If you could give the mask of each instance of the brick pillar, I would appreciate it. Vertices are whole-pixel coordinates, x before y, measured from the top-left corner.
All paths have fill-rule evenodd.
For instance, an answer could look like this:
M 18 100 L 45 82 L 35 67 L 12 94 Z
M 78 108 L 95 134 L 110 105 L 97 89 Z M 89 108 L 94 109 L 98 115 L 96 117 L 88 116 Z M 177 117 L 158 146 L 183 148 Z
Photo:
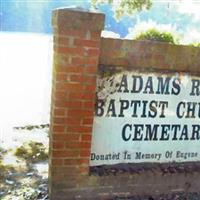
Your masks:
M 50 153 L 49 168 L 50 194 L 51 200 L 68 199 L 73 199 L 73 190 L 77 189 L 76 194 L 78 196 L 78 186 L 81 178 L 88 177 L 91 142 L 94 111 L 94 105 L 96 85 L 96 75 L 100 50 L 100 37 L 104 24 L 104 15 L 100 14 L 67 9 L 58 9 L 53 12 L 54 46 L 54 55 L 53 78 L 52 94 L 51 113 L 50 138 Z

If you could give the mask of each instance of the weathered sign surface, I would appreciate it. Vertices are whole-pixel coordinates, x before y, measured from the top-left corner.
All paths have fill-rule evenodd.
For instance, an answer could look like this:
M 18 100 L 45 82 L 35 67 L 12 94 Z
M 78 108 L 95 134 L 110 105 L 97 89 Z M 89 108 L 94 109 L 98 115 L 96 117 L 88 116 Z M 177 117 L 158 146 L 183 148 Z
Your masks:
M 94 124 L 92 141 L 91 158 L 90 165 L 93 166 L 108 164 L 127 163 L 136 163 L 149 162 L 153 163 L 174 162 L 200 161 L 200 77 L 177 73 L 171 74 L 166 74 L 130 72 L 123 72 L 111 76 L 98 79 L 98 86 L 96 108 L 96 115 L 94 119 Z

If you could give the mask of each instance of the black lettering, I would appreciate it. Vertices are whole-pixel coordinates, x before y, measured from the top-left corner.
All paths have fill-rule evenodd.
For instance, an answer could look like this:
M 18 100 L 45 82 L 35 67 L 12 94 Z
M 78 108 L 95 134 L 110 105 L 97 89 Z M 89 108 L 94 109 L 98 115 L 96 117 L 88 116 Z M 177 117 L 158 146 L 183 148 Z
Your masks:
M 103 116 L 104 112 L 103 105 L 104 107 L 105 103 L 104 100 L 100 99 L 99 98 L 96 102 L 95 109 L 95 115 L 101 117 L 99 116 Z
M 192 135 L 190 139 L 193 140 L 200 140 L 200 125 L 192 125 Z
M 198 118 L 200 118 L 200 103 L 198 103 L 199 110 L 198 111 Z
M 131 133 L 130 132 L 127 136 L 126 131 L 126 130 L 128 127 L 131 132 L 132 130 L 132 125 L 130 124 L 125 124 L 122 130 L 122 139 L 125 141 L 129 141 L 131 137 Z
M 179 78 L 175 78 L 172 82 L 172 86 L 173 86 L 172 90 L 172 94 L 177 95 L 179 94 L 181 89 L 180 86 L 180 79 Z
M 170 125 L 168 124 L 163 124 L 165 125 L 161 125 L 161 129 L 162 127 L 161 132 L 161 136 L 160 140 L 169 140 L 169 135 L 168 131 L 170 130 Z
M 143 85 L 143 80 L 141 76 L 132 76 L 133 80 L 133 87 L 131 91 L 131 93 L 137 93 L 141 92 Z M 139 81 L 137 85 L 137 79 Z
M 96 155 L 95 153 L 91 153 L 91 160 L 95 160 L 95 156 L 96 158 L 95 154 Z
M 127 110 L 129 107 L 129 101 L 127 100 L 120 100 L 120 115 L 119 113 L 118 117 L 124 117 L 124 110 Z
M 173 124 L 175 125 L 172 125 L 171 129 L 173 129 L 171 130 L 175 132 L 173 132 L 173 136 L 172 140 L 177 140 L 178 139 L 177 136 L 177 131 L 181 129 L 181 126 L 179 125 Z
M 196 79 L 192 79 L 191 82 L 192 80 L 192 87 L 190 95 L 193 96 L 200 96 L 200 80 Z
M 179 140 L 183 140 L 183 136 L 184 138 L 184 140 L 188 140 L 189 139 L 188 136 L 188 129 L 187 125 L 184 125 L 182 131 L 181 135 L 179 139 Z
M 139 105 L 140 107 L 141 102 L 138 100 L 134 101 L 131 101 L 131 108 L 133 105 L 133 112 L 132 117 L 138 117 L 137 113 L 137 109 Z
M 159 124 L 153 124 L 155 125 L 148 124 L 144 126 L 146 126 L 146 138 L 145 136 L 144 140 L 149 141 L 150 140 L 151 142 L 151 140 L 155 141 L 158 140 L 157 135 L 157 130 L 159 126 Z
M 157 77 L 158 81 L 158 88 L 156 94 L 170 94 L 169 90 L 169 86 L 170 80 L 172 78 L 168 77 L 165 78 L 161 77 Z
M 142 113 L 141 118 L 146 118 L 147 117 L 146 113 L 146 109 L 148 101 L 142 101 L 143 105 L 143 109 Z
M 164 101 L 160 101 L 159 106 L 160 108 L 161 106 L 161 113 L 159 117 L 162 118 L 166 117 L 165 116 L 165 110 L 168 106 L 168 102 Z
M 149 117 L 154 118 L 156 117 L 157 113 L 157 107 L 156 109 L 157 105 L 157 101 L 151 101 L 149 105 L 149 108 L 150 110 L 148 114 L 149 114 Z
M 187 115 L 184 117 L 189 118 L 195 118 L 195 110 L 197 103 L 195 102 L 187 102 Z
M 115 103 L 115 100 L 113 99 L 111 99 L 108 107 L 107 113 L 108 117 L 110 112 L 111 112 L 111 117 L 116 117 Z
M 123 75 L 121 81 L 118 91 L 118 92 L 122 92 L 127 93 L 129 92 L 128 88 L 127 75 Z M 122 89 L 123 87 L 123 91 Z
M 153 88 L 153 83 L 151 75 L 150 77 L 148 77 L 145 88 L 143 93 L 155 94 L 154 93 Z M 149 91 L 150 92 L 147 91 L 148 89 Z
M 134 141 L 138 141 L 142 140 L 143 136 L 141 132 L 143 129 L 144 125 L 140 124 L 136 124 L 134 125 L 135 131 L 134 132 L 134 136 L 132 140 Z
M 183 102 L 180 102 L 177 107 L 176 112 L 177 117 L 179 118 L 183 118 L 183 117 L 185 113 L 183 110 L 181 115 L 181 106 L 184 110 L 185 108 L 185 104 L 187 103 Z

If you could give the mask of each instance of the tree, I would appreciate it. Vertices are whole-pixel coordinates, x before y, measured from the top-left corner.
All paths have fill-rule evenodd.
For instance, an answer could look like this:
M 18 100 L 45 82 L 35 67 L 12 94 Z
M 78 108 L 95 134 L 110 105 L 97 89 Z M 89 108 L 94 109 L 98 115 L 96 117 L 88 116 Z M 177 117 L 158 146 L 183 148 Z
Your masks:
M 144 32 L 139 33 L 134 39 L 139 40 L 148 40 L 155 41 L 164 42 L 172 44 L 174 44 L 178 43 L 178 41 L 172 33 L 164 31 L 160 31 L 154 28 L 153 28 L 151 29 L 150 29 Z
M 150 9 L 152 5 L 152 0 L 92 0 L 92 3 L 94 7 L 97 7 L 97 5 L 102 4 L 110 4 L 114 9 L 115 13 L 115 17 L 118 19 L 123 15 L 127 14 L 130 15 L 136 12 L 138 12 L 144 9 Z
M 200 47 L 200 42 L 195 42 L 197 43 L 188 44 L 191 45 L 189 46 Z

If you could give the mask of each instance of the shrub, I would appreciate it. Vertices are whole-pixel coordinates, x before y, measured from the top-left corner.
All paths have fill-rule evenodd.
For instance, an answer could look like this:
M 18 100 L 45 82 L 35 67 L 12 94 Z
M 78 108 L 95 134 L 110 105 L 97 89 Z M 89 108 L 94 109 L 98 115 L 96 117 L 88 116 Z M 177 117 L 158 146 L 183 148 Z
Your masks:
M 14 171 L 14 168 L 10 165 L 8 165 L 4 164 L 2 160 L 0 160 L 0 180 L 4 180 L 5 178 L 6 177 L 7 177 L 10 171 Z
M 200 47 L 200 42 L 198 43 L 199 42 L 190 44 L 190 46 L 199 47 Z
M 15 152 L 15 155 L 20 158 L 25 159 L 27 161 L 36 162 L 46 160 L 48 157 L 48 151 L 44 145 L 42 143 L 36 142 L 30 141 L 32 142 L 27 143 L 23 143 L 23 145 L 17 148 Z
M 0 148 L 0 159 L 2 159 L 4 154 L 6 153 L 6 150 L 1 147 Z
M 172 44 L 174 44 L 178 43 L 177 38 L 176 40 L 172 33 L 168 32 L 162 32 L 152 28 L 152 29 L 147 30 L 146 32 L 142 32 L 138 34 L 135 38 L 137 40 L 148 40 L 155 41 L 164 42 Z

